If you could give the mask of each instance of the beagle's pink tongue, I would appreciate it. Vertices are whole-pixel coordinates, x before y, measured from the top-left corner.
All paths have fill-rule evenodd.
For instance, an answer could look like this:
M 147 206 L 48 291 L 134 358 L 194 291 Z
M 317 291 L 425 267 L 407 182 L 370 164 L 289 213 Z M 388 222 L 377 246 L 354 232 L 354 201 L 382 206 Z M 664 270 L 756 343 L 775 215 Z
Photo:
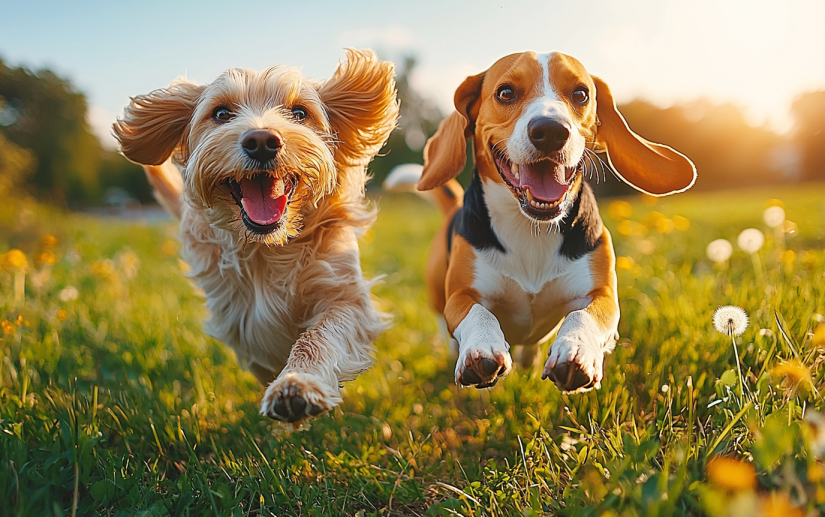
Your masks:
M 244 178 L 240 182 L 242 196 L 241 203 L 248 218 L 258 225 L 268 225 L 277 222 L 280 218 L 286 206 L 287 200 L 284 190 L 284 184 L 282 179 L 277 179 L 266 174 L 260 174 L 252 178 Z
M 560 199 L 568 189 L 569 185 L 560 182 L 558 178 L 564 178 L 565 174 L 565 168 L 548 160 L 542 160 L 542 161 L 530 164 L 519 165 L 519 187 L 523 189 L 529 189 L 531 195 L 538 201 L 551 203 Z

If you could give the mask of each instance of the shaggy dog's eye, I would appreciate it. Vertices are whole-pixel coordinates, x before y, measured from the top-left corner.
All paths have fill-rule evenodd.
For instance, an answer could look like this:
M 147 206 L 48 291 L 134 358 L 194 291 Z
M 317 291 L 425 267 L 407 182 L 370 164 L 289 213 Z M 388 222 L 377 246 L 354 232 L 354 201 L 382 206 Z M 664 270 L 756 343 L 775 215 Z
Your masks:
M 573 102 L 580 105 L 584 105 L 588 102 L 589 98 L 588 90 L 585 88 L 579 88 L 572 93 L 571 98 Z
M 515 90 L 511 86 L 507 85 L 503 85 L 498 88 L 496 95 L 497 99 L 503 102 L 509 102 L 515 99 L 516 95 Z
M 306 109 L 301 106 L 297 106 L 292 108 L 292 113 L 297 121 L 304 121 L 308 116 Z
M 224 106 L 217 106 L 213 111 L 212 116 L 215 121 L 220 123 L 224 123 L 229 121 L 233 119 L 235 115 L 228 107 Z

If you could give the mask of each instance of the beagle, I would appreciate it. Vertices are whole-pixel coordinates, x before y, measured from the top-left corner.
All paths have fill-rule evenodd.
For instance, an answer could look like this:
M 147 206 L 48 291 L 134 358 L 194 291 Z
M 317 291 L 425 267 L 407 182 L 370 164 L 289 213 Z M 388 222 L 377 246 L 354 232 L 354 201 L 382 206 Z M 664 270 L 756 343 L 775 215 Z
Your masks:
M 513 368 L 509 345 L 524 345 L 520 362 L 526 367 L 534 361 L 540 342 L 557 330 L 542 373 L 565 392 L 580 392 L 599 387 L 604 375 L 604 354 L 611 352 L 618 337 L 619 307 L 611 236 L 602 223 L 592 190 L 583 178 L 601 167 L 595 151 L 606 151 L 611 168 L 618 177 L 644 193 L 659 196 L 685 191 L 696 181 L 695 167 L 687 157 L 666 146 L 650 142 L 633 133 L 616 107 L 608 84 L 587 72 L 580 62 L 565 54 L 524 52 L 503 57 L 485 72 L 467 78 L 457 89 L 454 99 L 456 111 L 445 118 L 424 149 L 425 164 L 419 174 L 388 178 L 388 185 L 417 184 L 418 191 L 428 191 L 445 213 L 445 222 L 435 239 L 426 270 L 429 300 L 434 309 L 443 315 L 448 329 L 457 342 L 459 355 L 455 371 L 455 382 L 480 388 L 491 386 Z M 455 178 L 465 165 L 466 138 L 472 138 L 476 170 L 465 193 Z

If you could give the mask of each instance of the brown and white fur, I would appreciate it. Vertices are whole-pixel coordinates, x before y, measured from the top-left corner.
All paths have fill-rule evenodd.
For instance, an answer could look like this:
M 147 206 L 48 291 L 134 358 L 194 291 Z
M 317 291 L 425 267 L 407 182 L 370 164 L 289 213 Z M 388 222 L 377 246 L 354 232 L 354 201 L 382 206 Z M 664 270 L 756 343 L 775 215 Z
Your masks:
M 460 384 L 487 388 L 512 369 L 510 344 L 523 345 L 522 364 L 531 365 L 541 341 L 558 329 L 544 366 L 543 378 L 550 378 L 562 391 L 577 392 L 599 387 L 604 375 L 604 355 L 612 350 L 618 337 L 619 308 L 611 236 L 601 221 L 591 188 L 583 181 L 584 174 L 600 168 L 594 151 L 607 151 L 614 173 L 637 189 L 652 195 L 665 195 L 689 189 L 695 179 L 695 167 L 686 157 L 665 146 L 648 142 L 631 131 L 618 111 L 606 82 L 590 75 L 578 61 L 564 54 L 524 52 L 503 57 L 485 72 L 467 78 L 455 92 L 455 112 L 447 117 L 425 147 L 425 163 L 419 179 L 405 170 L 405 178 L 390 177 L 387 182 L 399 189 L 415 180 L 419 191 L 430 191 L 445 213 L 445 223 L 435 238 L 427 268 L 427 285 L 430 303 L 443 317 L 460 350 L 454 377 Z M 465 166 L 466 138 L 473 140 L 476 171 L 465 194 L 454 178 Z
M 376 60 L 374 52 L 350 50 L 331 79 L 324 81 L 305 79 L 296 68 L 277 66 L 263 70 L 231 69 L 206 86 L 179 79 L 167 88 L 134 98 L 113 128 L 126 158 L 143 165 L 161 203 L 180 219 L 181 255 L 191 268 L 191 278 L 204 292 L 211 317 L 206 324 L 206 331 L 236 350 L 238 357 L 266 387 L 260 414 L 297 425 L 334 407 L 340 402 L 340 382 L 351 380 L 372 364 L 372 343 L 387 326 L 386 318 L 374 305 L 370 294 L 371 282 L 362 277 L 357 236 L 373 223 L 375 213 L 365 205 L 366 167 L 394 129 L 398 116 L 393 64 Z

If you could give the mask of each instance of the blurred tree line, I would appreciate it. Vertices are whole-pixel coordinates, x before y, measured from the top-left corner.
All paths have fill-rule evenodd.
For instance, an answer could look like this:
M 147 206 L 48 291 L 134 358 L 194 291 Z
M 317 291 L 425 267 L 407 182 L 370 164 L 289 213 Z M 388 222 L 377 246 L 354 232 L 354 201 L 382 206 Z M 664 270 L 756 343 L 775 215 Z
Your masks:
M 152 197 L 141 168 L 131 163 L 114 151 L 104 149 L 95 135 L 91 132 L 87 119 L 88 108 L 85 96 L 74 88 L 70 82 L 48 70 L 32 71 L 23 67 L 9 67 L 0 58 L 0 177 L 0 184 L 15 185 L 16 191 L 30 194 L 41 200 L 64 206 L 73 207 L 100 203 L 108 187 L 121 187 L 139 200 L 150 201 Z M 25 163 L 19 158 L 21 152 L 28 157 Z
M 24 67 L 9 67 L 0 58 L 0 196 L 9 196 L 11 191 L 27 193 L 41 200 L 72 208 L 103 203 L 108 190 L 115 186 L 141 202 L 152 202 L 151 190 L 140 168 L 113 151 L 104 149 L 88 125 L 86 99 L 70 82 L 48 70 L 30 70 Z M 825 180 L 825 91 L 802 94 L 793 103 L 792 111 L 796 124 L 792 135 L 780 136 L 766 128 L 749 125 L 740 108 L 734 105 L 715 105 L 703 99 L 665 109 L 640 100 L 621 105 L 620 109 L 635 132 L 651 140 L 670 145 L 692 158 L 700 172 L 695 189 L 706 190 L 743 187 L 791 181 Z M 369 166 L 374 178 L 369 190 L 376 190 L 391 169 L 402 163 L 423 162 L 422 150 L 426 141 L 435 131 L 444 115 L 432 101 L 419 93 L 410 83 L 416 64 L 415 57 L 407 57 L 399 65 L 397 84 L 401 107 L 401 121 L 379 156 Z M 630 189 L 613 179 L 594 186 L 603 195 L 631 193 Z M 460 180 L 467 181 L 473 163 L 470 158 Z

